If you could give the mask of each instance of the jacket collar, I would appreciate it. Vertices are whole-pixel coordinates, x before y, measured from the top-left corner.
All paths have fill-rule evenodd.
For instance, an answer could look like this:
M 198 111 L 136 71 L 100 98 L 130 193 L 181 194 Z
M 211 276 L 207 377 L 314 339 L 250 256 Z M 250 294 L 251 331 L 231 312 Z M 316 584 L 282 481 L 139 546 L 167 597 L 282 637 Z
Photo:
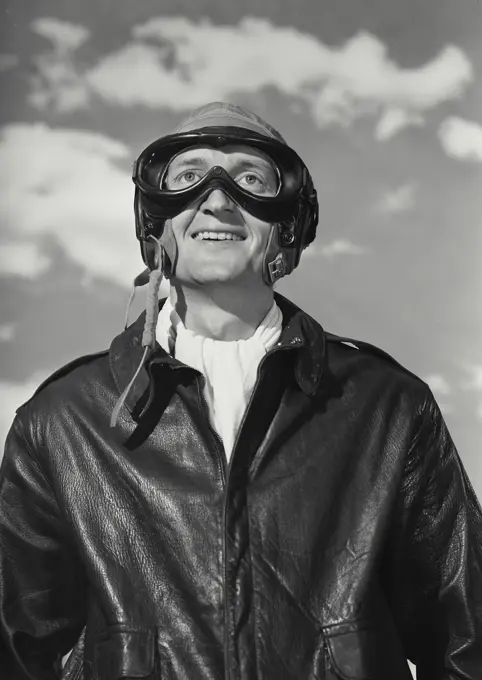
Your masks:
M 321 325 L 310 316 L 282 295 L 275 293 L 275 301 L 280 308 L 283 316 L 283 328 L 278 346 L 296 349 L 297 353 L 295 364 L 295 377 L 301 389 L 310 396 L 314 396 L 317 391 L 323 372 L 325 360 L 326 346 L 325 333 Z
M 321 380 L 326 354 L 326 339 L 324 330 L 313 318 L 280 294 L 275 293 L 275 300 L 281 310 L 283 317 L 283 327 L 279 341 L 270 353 L 280 348 L 290 349 L 297 352 L 294 366 L 295 378 L 300 388 L 309 396 L 314 396 Z M 141 360 L 143 352 L 141 342 L 145 318 L 145 311 L 131 326 L 116 336 L 111 344 L 109 354 L 110 367 L 119 393 L 122 393 L 132 378 Z M 142 402 L 146 403 L 147 395 L 153 391 L 151 369 L 154 364 L 177 369 L 195 371 L 173 358 L 156 342 L 156 347 L 152 352 L 129 392 L 125 403 L 131 413 L 137 411 Z M 161 300 L 160 307 L 162 307 L 165 300 Z

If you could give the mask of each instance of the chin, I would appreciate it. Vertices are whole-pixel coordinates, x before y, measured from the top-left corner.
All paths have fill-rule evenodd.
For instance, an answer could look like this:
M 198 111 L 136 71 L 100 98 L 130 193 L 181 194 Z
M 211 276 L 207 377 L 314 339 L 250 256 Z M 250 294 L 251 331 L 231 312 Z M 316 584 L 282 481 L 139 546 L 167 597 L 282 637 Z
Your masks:
M 193 285 L 198 286 L 207 285 L 205 286 L 220 284 L 232 284 L 237 283 L 244 286 L 247 280 L 246 271 L 242 269 L 228 268 L 224 266 L 212 266 L 204 267 L 185 275 L 179 275 L 175 277 L 180 285 Z
M 231 272 L 222 272 L 210 271 L 192 278 L 197 283 L 201 285 L 209 285 L 234 283 L 237 281 L 241 282 L 239 275 L 235 275 Z

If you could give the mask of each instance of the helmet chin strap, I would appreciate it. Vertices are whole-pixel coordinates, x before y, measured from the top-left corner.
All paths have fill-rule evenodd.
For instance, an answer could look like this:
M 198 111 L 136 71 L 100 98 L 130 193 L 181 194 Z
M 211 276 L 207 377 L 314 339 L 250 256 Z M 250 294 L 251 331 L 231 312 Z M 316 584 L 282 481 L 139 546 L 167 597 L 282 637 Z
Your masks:
M 266 247 L 263 259 L 263 266 L 262 277 L 266 285 L 271 286 L 282 277 L 290 273 L 289 263 L 283 250 L 281 243 L 281 239 L 280 228 L 278 224 L 274 224 L 271 228 Z M 162 234 L 157 241 L 160 247 L 161 259 L 161 267 L 166 279 L 170 279 L 174 276 L 178 259 L 178 245 L 171 226 L 171 220 L 166 220 Z
M 178 257 L 178 245 L 172 229 L 171 219 L 165 221 L 165 223 L 162 234 L 158 240 L 161 251 L 161 267 L 166 279 L 170 279 L 174 275 Z
M 273 224 L 270 232 L 263 260 L 263 270 L 262 274 L 264 282 L 270 287 L 278 280 L 289 273 L 288 268 L 288 264 L 280 242 L 280 226 L 277 224 Z

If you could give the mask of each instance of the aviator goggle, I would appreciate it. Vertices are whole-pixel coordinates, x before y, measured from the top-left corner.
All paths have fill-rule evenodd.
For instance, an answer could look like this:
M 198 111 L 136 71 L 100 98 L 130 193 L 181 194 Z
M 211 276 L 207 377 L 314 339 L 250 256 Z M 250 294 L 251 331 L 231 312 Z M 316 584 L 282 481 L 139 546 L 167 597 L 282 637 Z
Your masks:
M 283 225 L 291 224 L 290 234 L 286 234 L 284 245 L 294 247 L 300 251 L 314 239 L 318 216 L 318 206 L 315 190 L 308 170 L 296 152 L 281 142 L 247 129 L 236 127 L 210 127 L 194 131 L 175 134 L 158 139 L 144 150 L 134 165 L 133 180 L 136 186 L 135 208 L 137 236 L 141 243 L 152 235 L 158 237 L 165 221 L 180 213 L 193 203 L 201 200 L 214 189 L 219 188 L 241 207 L 260 220 Z M 236 174 L 217 166 L 196 174 L 186 186 L 170 181 L 168 167 L 181 152 L 196 146 L 205 146 L 220 148 L 228 145 L 244 145 L 254 148 L 270 159 L 276 178 L 276 186 L 265 191 L 240 180 Z

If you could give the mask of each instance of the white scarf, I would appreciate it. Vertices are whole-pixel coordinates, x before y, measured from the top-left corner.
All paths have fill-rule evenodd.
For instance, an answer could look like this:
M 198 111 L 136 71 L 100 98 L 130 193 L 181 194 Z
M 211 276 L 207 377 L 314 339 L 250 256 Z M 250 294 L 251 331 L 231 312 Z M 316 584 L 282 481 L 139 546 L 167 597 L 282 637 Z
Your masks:
M 221 341 L 197 335 L 186 328 L 168 298 L 160 311 L 156 331 L 156 339 L 164 350 L 183 363 L 201 372 L 206 379 L 204 390 L 204 394 L 208 407 L 212 425 L 222 440 L 228 461 L 231 456 L 236 436 L 256 381 L 259 363 L 268 350 L 274 346 L 280 337 L 282 326 L 282 314 L 275 302 L 250 338 L 231 341 Z

